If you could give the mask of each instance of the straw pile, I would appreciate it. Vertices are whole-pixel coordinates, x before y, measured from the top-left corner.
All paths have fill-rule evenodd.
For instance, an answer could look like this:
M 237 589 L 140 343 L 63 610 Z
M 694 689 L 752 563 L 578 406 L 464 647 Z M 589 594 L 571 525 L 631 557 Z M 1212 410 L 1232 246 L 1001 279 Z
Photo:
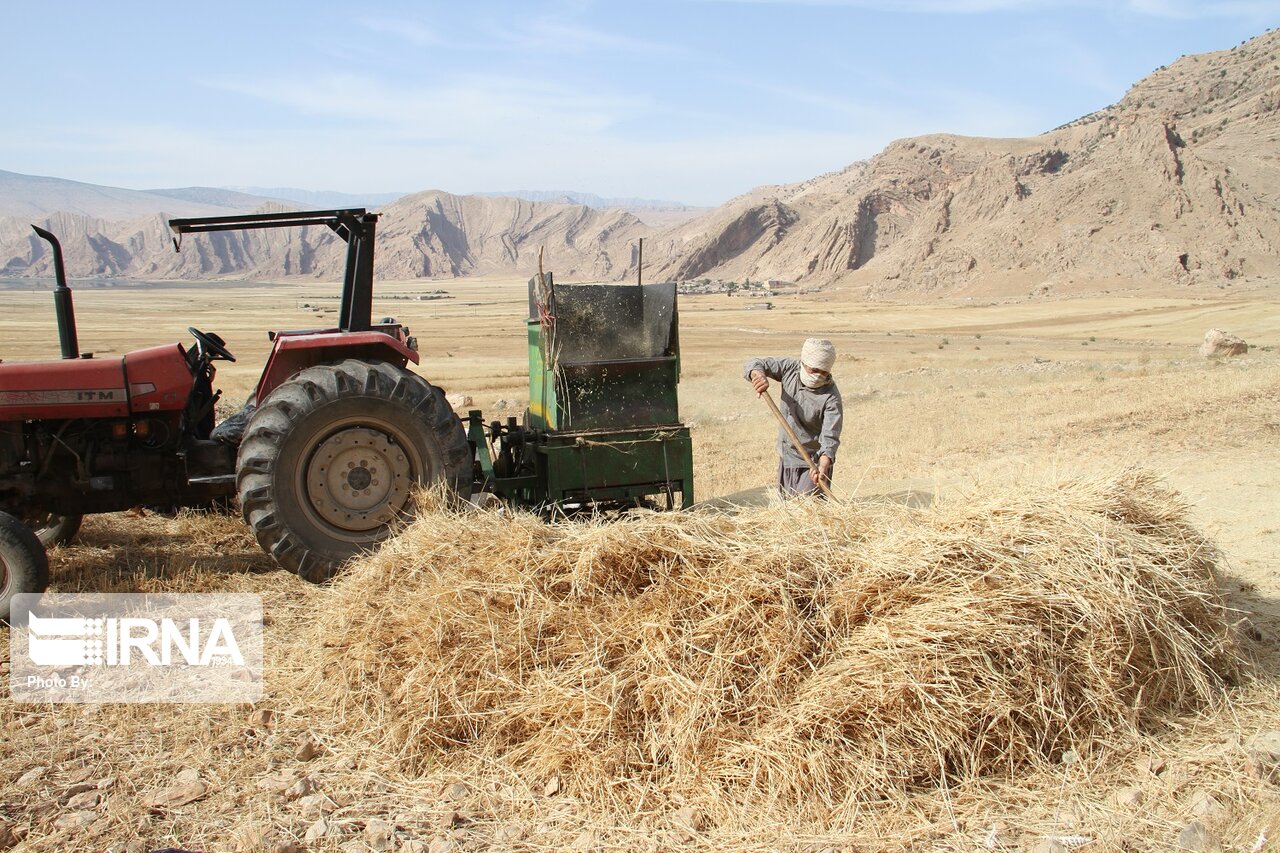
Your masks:
M 842 810 L 976 777 L 1059 761 L 1064 753 L 1121 744 L 1172 713 L 1214 701 L 1242 667 L 1214 579 L 1212 547 L 1185 522 L 1183 503 L 1148 473 L 1128 471 L 1112 476 L 955 500 L 924 511 L 800 501 L 732 516 L 692 513 L 642 514 L 616 523 L 546 523 L 531 516 L 480 512 L 427 514 L 377 555 L 352 569 L 317 606 L 315 647 L 325 646 L 313 682 L 347 728 L 397 757 L 406 771 L 423 773 L 441 761 L 513 774 L 534 784 L 554 776 L 581 798 L 602 807 L 634 808 L 639 799 L 696 804 L 715 820 L 745 807 L 820 820 Z

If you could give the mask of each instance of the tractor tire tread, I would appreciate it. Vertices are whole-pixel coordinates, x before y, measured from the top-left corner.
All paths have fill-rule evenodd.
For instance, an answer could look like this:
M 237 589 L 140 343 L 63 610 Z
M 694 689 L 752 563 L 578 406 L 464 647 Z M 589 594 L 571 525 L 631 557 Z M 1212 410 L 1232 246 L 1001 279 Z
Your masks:
M 282 566 L 315 583 L 330 579 L 346 559 L 309 543 L 305 531 L 293 529 L 280 505 L 275 467 L 293 424 L 326 406 L 354 397 L 367 397 L 397 404 L 400 416 L 418 421 L 432 446 L 419 449 L 432 474 L 464 499 L 470 495 L 472 455 L 464 430 L 444 398 L 443 392 L 417 375 L 389 363 L 348 359 L 304 369 L 276 389 L 259 407 L 243 435 L 237 468 L 237 486 L 243 515 L 262 548 Z M 352 546 L 350 557 L 361 549 Z M 382 530 L 374 539 L 387 535 Z

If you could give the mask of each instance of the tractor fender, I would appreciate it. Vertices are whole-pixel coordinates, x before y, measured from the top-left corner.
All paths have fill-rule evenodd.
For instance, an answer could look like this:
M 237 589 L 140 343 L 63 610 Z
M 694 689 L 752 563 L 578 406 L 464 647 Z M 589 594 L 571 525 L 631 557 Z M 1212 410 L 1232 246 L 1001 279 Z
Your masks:
M 281 384 L 302 370 L 320 364 L 335 362 L 346 359 L 357 359 L 369 362 L 385 362 L 404 369 L 408 362 L 419 363 L 419 354 L 399 339 L 380 331 L 345 332 L 333 330 L 319 332 L 283 333 L 276 335 L 273 348 L 255 392 L 255 398 L 260 404 Z

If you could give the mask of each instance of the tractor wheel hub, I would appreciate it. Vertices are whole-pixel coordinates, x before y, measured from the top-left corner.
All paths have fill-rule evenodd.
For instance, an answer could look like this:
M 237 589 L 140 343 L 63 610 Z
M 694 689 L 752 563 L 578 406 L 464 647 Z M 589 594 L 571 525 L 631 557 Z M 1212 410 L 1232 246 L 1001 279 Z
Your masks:
M 410 462 L 403 449 L 383 432 L 365 427 L 351 427 L 335 433 L 318 446 L 306 468 L 306 493 L 316 514 L 330 524 L 348 531 L 364 531 L 379 528 L 392 521 L 408 499 L 408 487 L 413 474 Z

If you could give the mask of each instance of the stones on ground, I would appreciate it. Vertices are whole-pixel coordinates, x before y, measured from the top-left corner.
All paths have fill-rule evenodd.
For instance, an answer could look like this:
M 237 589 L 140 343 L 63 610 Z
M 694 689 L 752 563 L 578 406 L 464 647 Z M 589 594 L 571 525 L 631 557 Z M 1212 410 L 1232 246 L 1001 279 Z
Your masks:
M 471 788 L 464 782 L 456 781 L 444 787 L 442 794 L 443 798 L 452 801 L 457 801 L 462 800 L 471 794 Z
M 1123 788 L 1116 792 L 1115 797 L 1116 804 L 1123 808 L 1130 809 L 1134 809 L 1141 805 L 1145 798 L 1145 794 L 1141 788 L 1131 786 Z
M 313 777 L 308 776 L 299 779 L 285 789 L 284 794 L 285 798 L 290 801 L 298 800 L 308 795 L 316 793 L 319 787 L 316 781 Z
M 398 849 L 397 853 L 428 853 L 429 847 L 427 842 L 417 839 L 407 839 L 403 841 Z
M 1219 329 L 1213 328 L 1206 332 L 1199 350 L 1200 354 L 1206 358 L 1223 357 L 1230 357 L 1248 353 L 1248 345 L 1243 339 Z
M 256 782 L 256 786 L 260 789 L 270 792 L 277 793 L 283 793 L 293 785 L 297 780 L 296 774 L 286 771 L 278 774 L 262 777 Z
M 457 844 L 449 837 L 440 836 L 432 839 L 427 849 L 429 853 L 451 853 L 459 848 Z
M 76 769 L 67 776 L 67 782 L 74 784 L 82 783 L 94 774 L 95 768 L 89 766 Z
M 1251 774 L 1257 778 L 1273 782 L 1280 782 L 1280 730 L 1261 731 L 1249 738 L 1245 745 L 1247 760 L 1247 768 Z
M 250 726 L 257 728 L 268 728 L 272 726 L 274 722 L 275 714 L 273 710 L 269 709 L 255 709 L 249 716 L 248 722 Z
M 98 786 L 93 783 L 80 782 L 69 787 L 63 792 L 63 798 L 68 800 L 81 794 L 97 790 Z
M 472 819 L 471 813 L 465 809 L 452 809 L 441 816 L 439 823 L 439 828 L 446 832 L 452 829 L 464 826 L 470 823 Z
M 27 771 L 17 779 L 15 783 L 17 787 L 25 787 L 39 780 L 50 769 L 46 766 L 37 766 Z
M 319 756 L 323 751 L 323 747 L 317 739 L 311 733 L 307 733 L 300 738 L 294 753 L 294 758 L 299 761 L 305 762 L 310 761 Z
M 1141 772 L 1151 776 L 1160 776 L 1165 770 L 1167 766 L 1166 762 L 1161 758 L 1154 756 L 1145 756 L 1140 758 L 1136 762 L 1136 767 Z
M 1196 791 L 1190 801 L 1189 810 L 1195 817 L 1210 818 L 1223 814 L 1226 810 L 1222 803 L 1211 793 L 1204 791 Z
M 85 828 L 95 822 L 99 816 L 98 812 L 94 811 L 78 811 L 59 816 L 54 822 L 55 829 L 62 830 L 72 830 Z
M 156 793 L 151 799 L 150 803 L 153 807 L 164 808 L 179 807 L 203 798 L 208 792 L 208 787 L 203 781 L 199 779 L 198 775 L 194 778 L 187 776 L 187 781 L 178 781 Z M 180 779 L 184 774 L 179 774 Z
M 355 769 L 357 762 L 352 756 L 342 756 L 333 761 L 333 769 L 340 771 L 347 771 Z
M 283 841 L 275 844 L 271 849 L 273 853 L 306 853 L 306 848 L 302 845 L 292 841 Z
M 458 393 L 451 393 L 446 395 L 446 401 L 452 408 L 457 409 L 469 407 L 474 404 L 473 398 L 469 395 Z
M 298 801 L 301 808 L 301 817 L 306 820 L 314 820 L 335 810 L 336 804 L 326 796 L 322 794 L 313 794 L 301 797 Z
M 325 817 L 321 817 L 309 826 L 304 835 L 304 841 L 310 844 L 337 834 L 336 828 Z
M 1221 840 L 1200 821 L 1191 821 L 1179 834 L 1177 842 L 1178 849 L 1189 851 L 1193 853 L 1217 853 L 1222 850 Z
M 562 784 L 559 776 L 551 776 L 543 786 L 543 795 L 549 797 L 557 795 L 562 789 Z
M 379 819 L 372 819 L 366 822 L 364 830 L 364 839 L 366 844 L 376 851 L 387 851 L 392 849 L 394 831 L 394 827 L 390 822 Z
M 525 827 L 518 823 L 509 823 L 499 826 L 495 831 L 493 837 L 495 841 L 501 844 L 512 844 L 521 840 L 526 836 Z
M 175 778 L 175 781 L 180 784 L 186 784 L 202 780 L 200 773 L 197 769 L 188 767 L 180 771 Z
M 101 793 L 95 789 L 94 790 L 86 791 L 76 794 L 67 800 L 67 807 L 74 811 L 78 811 L 95 809 L 101 801 Z
M 1046 838 L 1040 840 L 1029 848 L 1029 853 L 1070 853 L 1072 848 L 1057 838 Z

